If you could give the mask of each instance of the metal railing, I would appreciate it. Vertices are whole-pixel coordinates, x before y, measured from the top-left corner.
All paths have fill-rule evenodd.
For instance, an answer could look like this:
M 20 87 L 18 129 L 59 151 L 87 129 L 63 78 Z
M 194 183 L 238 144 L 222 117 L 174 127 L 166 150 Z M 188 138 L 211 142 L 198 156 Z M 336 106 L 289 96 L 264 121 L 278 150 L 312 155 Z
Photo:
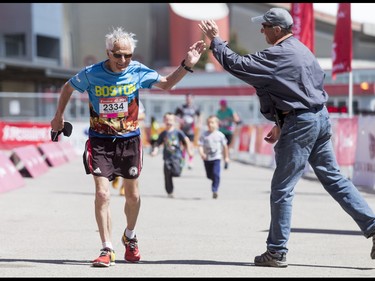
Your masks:
M 36 93 L 0 92 L 0 121 L 11 121 L 50 122 L 54 115 L 57 107 L 59 93 Z M 146 110 L 146 117 L 145 124 L 149 125 L 151 116 L 155 117 L 157 121 L 162 122 L 163 115 L 167 112 L 174 112 L 176 108 L 185 102 L 185 95 L 158 94 L 152 93 L 144 89 L 140 95 L 140 98 Z M 232 96 L 226 98 L 230 107 L 238 113 L 243 122 L 252 124 L 264 122 L 264 118 L 259 114 L 259 102 L 256 96 Z M 64 117 L 67 120 L 79 122 L 88 122 L 89 116 L 88 96 L 84 93 L 74 92 L 65 110 Z M 205 125 L 205 118 L 212 114 L 215 114 L 219 107 L 219 102 L 224 96 L 208 96 L 200 95 L 194 97 L 193 102 L 201 109 L 202 121 Z

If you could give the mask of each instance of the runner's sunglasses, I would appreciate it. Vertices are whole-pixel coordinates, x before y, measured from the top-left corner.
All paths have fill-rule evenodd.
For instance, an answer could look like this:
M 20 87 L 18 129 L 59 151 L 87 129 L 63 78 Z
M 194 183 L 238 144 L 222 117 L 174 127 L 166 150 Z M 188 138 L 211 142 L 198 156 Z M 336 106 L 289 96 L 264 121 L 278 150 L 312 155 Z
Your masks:
M 128 59 L 132 57 L 133 56 L 132 52 L 131 54 L 118 54 L 111 51 L 110 51 L 115 58 L 118 59 L 122 58 L 123 57 L 126 59 Z

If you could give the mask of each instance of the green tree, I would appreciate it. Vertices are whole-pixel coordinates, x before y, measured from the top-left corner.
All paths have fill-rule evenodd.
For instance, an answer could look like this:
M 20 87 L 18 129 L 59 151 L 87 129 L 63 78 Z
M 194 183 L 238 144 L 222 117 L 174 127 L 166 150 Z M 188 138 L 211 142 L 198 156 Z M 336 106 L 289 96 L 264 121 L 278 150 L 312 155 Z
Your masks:
M 249 54 L 249 51 L 246 49 L 240 46 L 239 46 L 236 33 L 231 33 L 229 43 L 229 45 L 232 50 L 240 55 L 244 55 Z M 209 62 L 209 57 L 208 55 L 211 50 L 209 50 L 209 46 L 208 46 L 206 51 L 202 53 L 201 57 L 197 64 L 196 63 L 195 68 L 200 69 L 205 69 L 205 65 Z M 205 38 L 203 34 L 201 39 L 204 40 Z
M 238 42 L 238 38 L 237 33 L 233 32 L 232 34 L 231 32 L 230 38 L 229 45 L 231 49 L 235 52 L 240 55 L 245 55 L 250 53 L 249 51 L 241 46 L 239 46 Z
M 204 51 L 201 55 L 201 57 L 195 66 L 195 68 L 200 69 L 205 69 L 205 66 L 208 62 L 208 57 L 209 47 L 207 47 L 206 51 Z M 202 37 L 201 40 L 205 40 L 205 37 L 202 33 Z

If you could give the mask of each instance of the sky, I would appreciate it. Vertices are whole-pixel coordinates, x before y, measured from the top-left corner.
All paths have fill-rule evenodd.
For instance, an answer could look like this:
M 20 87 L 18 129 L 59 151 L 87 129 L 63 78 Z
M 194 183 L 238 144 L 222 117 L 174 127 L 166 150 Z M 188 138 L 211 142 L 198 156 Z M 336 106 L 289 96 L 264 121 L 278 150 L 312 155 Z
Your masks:
M 362 22 L 371 23 L 375 24 L 375 4 L 373 3 L 368 4 L 366 3 L 351 3 L 351 18 L 353 21 Z M 337 15 L 338 3 L 315 3 L 313 4 L 314 10 L 322 11 L 335 16 Z

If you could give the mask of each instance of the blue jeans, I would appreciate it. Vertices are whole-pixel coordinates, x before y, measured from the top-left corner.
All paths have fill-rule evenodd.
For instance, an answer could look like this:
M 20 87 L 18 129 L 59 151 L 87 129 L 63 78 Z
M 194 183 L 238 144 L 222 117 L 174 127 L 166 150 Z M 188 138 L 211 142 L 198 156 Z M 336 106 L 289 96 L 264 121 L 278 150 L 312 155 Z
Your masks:
M 306 112 L 288 114 L 284 119 L 284 123 L 279 140 L 274 146 L 276 166 L 271 183 L 270 205 L 271 203 L 271 219 L 269 233 L 267 239 L 267 249 L 274 251 L 288 253 L 287 243 L 290 235 L 291 227 L 292 203 L 294 195 L 294 187 L 303 174 L 307 161 L 308 161 L 325 190 L 338 202 L 345 212 L 349 214 L 357 224 L 365 237 L 368 238 L 375 233 L 375 217 L 374 213 L 352 182 L 341 174 L 339 168 L 334 152 L 331 140 L 332 130 L 328 111 L 325 106 L 320 110 L 313 110 Z
M 213 181 L 212 182 L 211 188 L 212 192 L 218 192 L 220 181 L 221 161 L 220 159 L 216 159 L 218 160 L 204 161 L 204 164 L 207 178 Z

